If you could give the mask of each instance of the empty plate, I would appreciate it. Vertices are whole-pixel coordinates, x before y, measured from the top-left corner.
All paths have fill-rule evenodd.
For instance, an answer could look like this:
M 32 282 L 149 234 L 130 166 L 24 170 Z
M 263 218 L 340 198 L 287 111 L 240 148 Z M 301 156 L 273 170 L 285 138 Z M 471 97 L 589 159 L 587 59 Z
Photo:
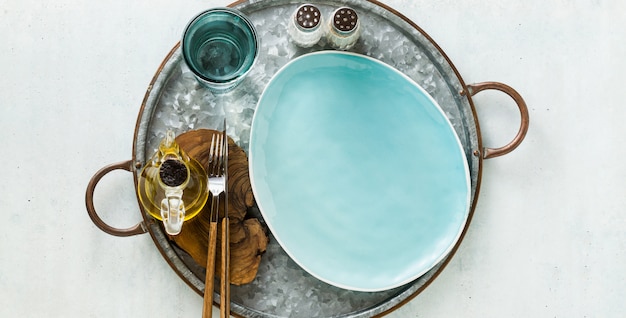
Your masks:
M 382 291 L 403 285 L 426 273 L 449 253 L 459 238 L 468 216 L 470 204 L 470 176 L 464 151 L 452 126 L 438 104 L 424 89 L 400 72 L 377 60 L 357 54 L 333 51 L 325 51 L 306 55 L 291 61 L 274 76 L 261 97 L 252 122 L 249 159 L 251 180 L 256 200 L 263 216 L 274 236 L 290 257 L 305 270 L 322 281 L 346 289 L 361 291 Z

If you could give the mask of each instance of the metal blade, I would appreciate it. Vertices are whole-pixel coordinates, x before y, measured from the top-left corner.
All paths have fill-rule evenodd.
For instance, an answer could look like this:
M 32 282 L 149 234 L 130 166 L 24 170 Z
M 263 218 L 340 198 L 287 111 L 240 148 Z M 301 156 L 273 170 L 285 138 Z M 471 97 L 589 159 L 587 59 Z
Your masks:
M 223 138 L 224 145 L 222 149 L 223 149 L 224 171 L 224 181 L 225 207 L 224 212 L 225 210 L 225 217 L 229 216 L 228 215 L 228 209 L 227 211 L 228 203 L 228 177 L 229 179 L 228 172 L 228 138 L 226 132 L 226 119 L 224 119 Z

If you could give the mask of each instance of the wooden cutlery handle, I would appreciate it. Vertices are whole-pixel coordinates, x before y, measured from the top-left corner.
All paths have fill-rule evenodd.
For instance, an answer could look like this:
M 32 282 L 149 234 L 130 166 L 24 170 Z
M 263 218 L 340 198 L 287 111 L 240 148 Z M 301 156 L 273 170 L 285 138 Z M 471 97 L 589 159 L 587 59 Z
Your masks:
M 220 282 L 221 282 L 220 295 L 220 318 L 230 318 L 230 286 L 229 265 L 230 261 L 229 226 L 229 221 L 228 217 L 224 217 L 222 221 L 221 251 L 222 268 Z
M 216 258 L 216 250 L 217 222 L 211 222 L 209 226 L 209 239 L 207 259 L 207 263 L 205 281 L 205 286 L 203 308 L 203 318 L 211 318 L 212 316 L 213 293 L 214 285 L 214 277 Z

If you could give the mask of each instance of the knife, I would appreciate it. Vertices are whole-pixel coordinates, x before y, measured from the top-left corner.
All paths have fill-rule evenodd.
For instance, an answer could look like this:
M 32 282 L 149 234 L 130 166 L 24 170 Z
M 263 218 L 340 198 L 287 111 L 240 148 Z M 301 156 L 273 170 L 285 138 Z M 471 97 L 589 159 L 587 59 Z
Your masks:
M 220 282 L 221 282 L 220 295 L 220 318 L 230 318 L 230 277 L 229 273 L 230 261 L 230 242 L 228 208 L 228 178 L 229 180 L 228 171 L 228 138 L 226 132 L 226 119 L 224 119 L 224 128 L 223 132 L 224 148 L 224 182 L 225 186 L 224 191 L 224 217 L 222 220 L 222 234 L 221 241 L 222 243 L 221 250 L 222 268 Z

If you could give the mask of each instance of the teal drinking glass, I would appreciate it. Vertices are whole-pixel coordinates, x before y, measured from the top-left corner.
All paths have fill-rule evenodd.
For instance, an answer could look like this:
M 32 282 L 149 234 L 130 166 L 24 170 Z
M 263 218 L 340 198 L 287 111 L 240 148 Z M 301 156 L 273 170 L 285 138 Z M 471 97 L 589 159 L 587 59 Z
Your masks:
M 230 8 L 213 8 L 199 14 L 189 22 L 183 34 L 181 45 L 184 61 L 197 78 L 199 82 L 214 92 L 226 92 L 234 88 L 245 76 L 250 70 L 258 54 L 259 43 L 256 30 L 250 20 L 238 10 Z

